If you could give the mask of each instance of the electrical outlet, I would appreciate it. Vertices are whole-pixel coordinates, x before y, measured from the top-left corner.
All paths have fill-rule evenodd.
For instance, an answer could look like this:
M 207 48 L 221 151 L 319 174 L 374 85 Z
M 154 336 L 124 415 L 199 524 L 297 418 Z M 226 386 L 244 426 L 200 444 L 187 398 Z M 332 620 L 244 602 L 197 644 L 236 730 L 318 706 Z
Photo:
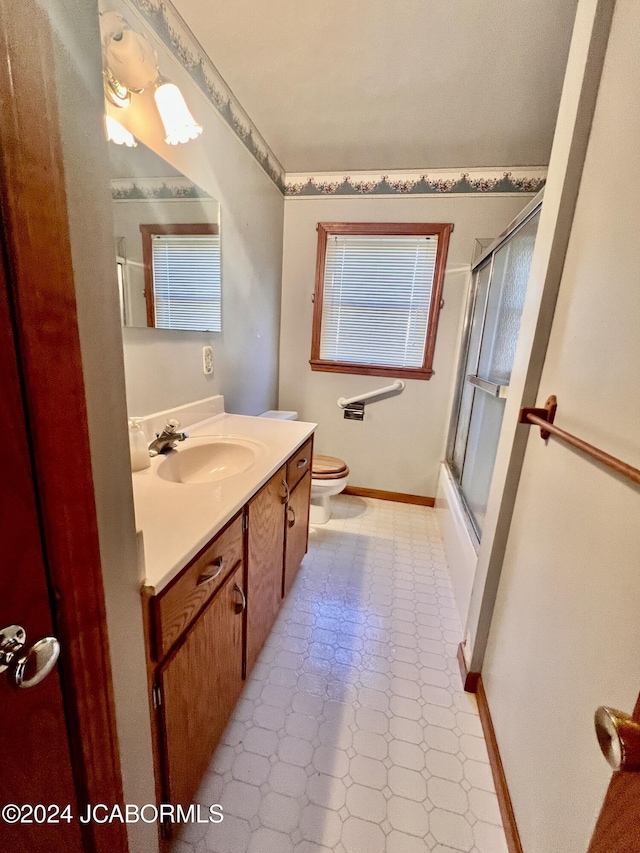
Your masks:
M 209 375 L 213 374 L 213 351 L 211 346 L 203 346 L 203 371 L 205 375 Z

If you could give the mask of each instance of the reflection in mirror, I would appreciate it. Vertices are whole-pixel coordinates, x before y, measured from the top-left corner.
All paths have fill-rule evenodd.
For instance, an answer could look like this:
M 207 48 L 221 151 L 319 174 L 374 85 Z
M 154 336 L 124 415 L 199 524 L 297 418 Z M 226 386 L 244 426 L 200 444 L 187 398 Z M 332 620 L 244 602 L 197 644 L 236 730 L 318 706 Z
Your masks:
M 109 144 L 118 280 L 123 325 L 130 326 L 203 331 L 221 331 L 221 272 L 219 203 L 213 198 L 139 141 L 137 147 L 131 148 Z

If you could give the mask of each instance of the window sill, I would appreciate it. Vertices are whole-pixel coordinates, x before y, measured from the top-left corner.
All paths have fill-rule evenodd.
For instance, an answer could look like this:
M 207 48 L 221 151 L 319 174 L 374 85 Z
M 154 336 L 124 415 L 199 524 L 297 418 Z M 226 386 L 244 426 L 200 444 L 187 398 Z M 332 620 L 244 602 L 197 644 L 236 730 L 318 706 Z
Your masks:
M 388 367 L 376 365 L 346 363 L 311 359 L 310 363 L 312 371 L 333 373 L 366 375 L 408 379 L 429 380 L 435 373 L 432 369 L 397 367 Z

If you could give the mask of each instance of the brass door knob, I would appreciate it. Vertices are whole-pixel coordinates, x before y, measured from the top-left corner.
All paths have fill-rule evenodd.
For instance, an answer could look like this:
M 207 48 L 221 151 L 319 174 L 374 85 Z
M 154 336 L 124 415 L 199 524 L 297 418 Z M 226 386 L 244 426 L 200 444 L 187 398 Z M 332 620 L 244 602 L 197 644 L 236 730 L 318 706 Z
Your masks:
M 633 719 L 630 715 L 612 708 L 600 706 L 595 713 L 595 727 L 598 740 L 603 755 L 614 770 L 636 771 L 640 770 L 640 724 Z

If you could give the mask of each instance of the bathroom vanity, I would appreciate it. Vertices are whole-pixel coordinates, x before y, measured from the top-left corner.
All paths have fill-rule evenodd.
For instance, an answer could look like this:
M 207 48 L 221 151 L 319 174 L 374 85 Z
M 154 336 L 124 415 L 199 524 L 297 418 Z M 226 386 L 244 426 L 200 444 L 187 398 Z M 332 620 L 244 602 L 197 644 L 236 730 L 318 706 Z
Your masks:
M 191 436 L 166 458 L 153 459 L 151 468 L 133 475 L 137 524 L 144 538 L 145 580 L 141 591 L 146 635 L 148 680 L 153 729 L 157 802 L 190 805 L 242 689 L 271 630 L 283 600 L 292 585 L 307 547 L 314 424 L 230 415 L 220 412 L 193 425 L 188 422 L 204 414 L 174 411 L 149 418 L 146 427 L 148 436 L 168 414 L 179 419 Z M 237 446 L 251 448 L 255 457 L 245 470 L 229 474 L 223 463 Z M 249 458 L 242 452 L 229 470 L 243 466 Z M 212 455 L 221 444 L 220 457 L 211 463 Z M 168 824 L 161 831 L 166 838 L 172 828 Z

